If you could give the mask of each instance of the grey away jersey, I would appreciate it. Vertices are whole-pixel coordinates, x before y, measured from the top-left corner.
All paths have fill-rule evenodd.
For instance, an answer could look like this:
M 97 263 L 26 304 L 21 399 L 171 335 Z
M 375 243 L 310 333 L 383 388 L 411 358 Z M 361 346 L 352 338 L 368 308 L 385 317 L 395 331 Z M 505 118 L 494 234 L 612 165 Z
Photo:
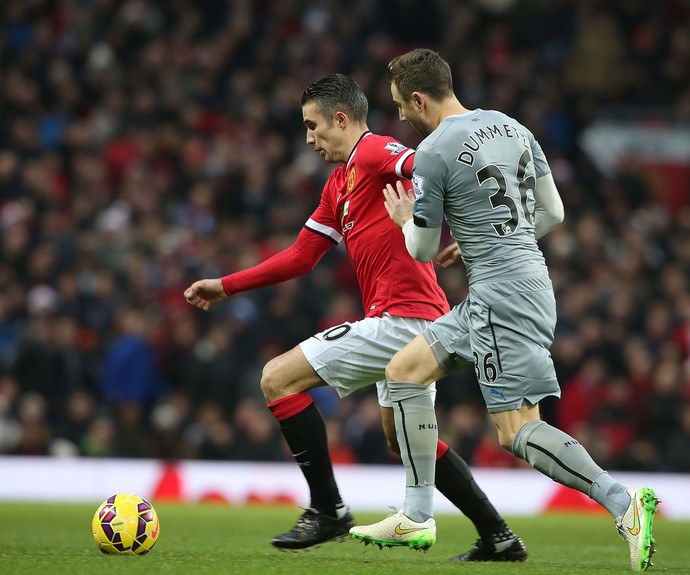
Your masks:
M 441 227 L 445 214 L 452 236 L 459 244 L 469 282 L 518 277 L 547 272 L 544 259 L 535 239 L 534 220 L 536 179 L 551 172 L 544 154 L 531 132 L 514 119 L 500 112 L 477 109 L 466 114 L 447 117 L 417 148 L 413 170 L 413 182 L 416 199 L 414 206 L 414 223 L 421 227 Z

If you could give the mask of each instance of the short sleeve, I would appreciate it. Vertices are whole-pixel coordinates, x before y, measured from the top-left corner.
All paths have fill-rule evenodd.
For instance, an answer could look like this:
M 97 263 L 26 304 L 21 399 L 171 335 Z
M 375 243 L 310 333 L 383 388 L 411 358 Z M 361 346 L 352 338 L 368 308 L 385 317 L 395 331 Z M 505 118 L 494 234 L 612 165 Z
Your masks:
M 444 193 L 447 177 L 445 164 L 438 154 L 420 148 L 416 151 L 412 180 L 415 197 L 413 215 L 415 226 L 433 228 L 441 227 L 443 222 Z
M 529 131 L 529 141 L 531 149 L 537 178 L 541 177 L 552 172 L 545 155 L 540 145 L 532 133 Z
M 414 149 L 407 147 L 393 139 L 375 135 L 371 135 L 364 140 L 357 151 L 358 156 L 357 160 L 360 165 L 372 173 L 384 178 L 405 177 L 405 168 L 414 154 Z

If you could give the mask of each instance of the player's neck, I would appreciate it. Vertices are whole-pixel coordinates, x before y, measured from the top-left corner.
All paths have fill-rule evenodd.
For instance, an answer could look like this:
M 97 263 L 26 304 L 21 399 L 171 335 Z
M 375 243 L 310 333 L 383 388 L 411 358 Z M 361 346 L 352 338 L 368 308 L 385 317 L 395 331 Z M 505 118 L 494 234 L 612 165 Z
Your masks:
M 350 156 L 352 152 L 359 142 L 365 133 L 369 131 L 368 127 L 365 125 L 359 126 L 355 129 L 351 130 L 346 141 L 346 150 L 343 151 L 347 153 L 343 161 L 347 161 Z
M 437 118 L 438 122 L 436 126 L 442 122 L 446 117 L 464 114 L 470 111 L 459 102 L 455 96 L 447 99 L 440 103 Z

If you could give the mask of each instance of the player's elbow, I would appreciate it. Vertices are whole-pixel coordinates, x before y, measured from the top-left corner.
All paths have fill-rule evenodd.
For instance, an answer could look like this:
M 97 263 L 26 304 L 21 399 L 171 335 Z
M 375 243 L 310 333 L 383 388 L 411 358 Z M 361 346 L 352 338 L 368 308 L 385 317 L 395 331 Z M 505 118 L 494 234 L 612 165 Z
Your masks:
M 563 201 L 559 201 L 557 205 L 552 209 L 551 218 L 554 226 L 561 224 L 564 220 L 565 215 Z
M 405 244 L 408 252 L 415 260 L 426 263 L 434 259 L 438 251 L 438 246 L 440 238 L 440 228 L 419 228 L 409 221 L 403 228 L 403 232 L 405 237 Z
M 434 259 L 434 254 L 428 249 L 424 249 L 424 247 L 419 245 L 411 245 L 407 244 L 407 250 L 411 256 L 419 262 L 421 262 L 424 264 Z
M 557 196 L 548 204 L 544 204 L 537 207 L 536 215 L 535 230 L 538 239 L 545 235 L 564 221 L 564 206 L 559 196 Z
M 562 203 L 559 209 L 553 210 L 546 215 L 545 221 L 546 227 L 549 231 L 561 224 L 564 220 L 564 211 Z
M 559 194 L 551 173 L 548 173 L 537 180 L 535 192 L 535 197 L 537 209 L 541 211 L 543 220 L 548 223 L 550 227 L 554 227 L 564 221 L 564 207 L 563 202 Z

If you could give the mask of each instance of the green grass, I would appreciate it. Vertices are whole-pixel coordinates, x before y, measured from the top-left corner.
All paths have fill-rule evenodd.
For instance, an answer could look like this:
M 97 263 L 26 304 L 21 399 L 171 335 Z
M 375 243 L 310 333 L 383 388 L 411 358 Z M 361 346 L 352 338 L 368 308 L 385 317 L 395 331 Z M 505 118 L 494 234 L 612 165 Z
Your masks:
M 382 550 L 350 540 L 340 544 L 331 543 L 307 552 L 279 552 L 267 544 L 270 537 L 291 527 L 298 514 L 296 509 L 281 507 L 240 507 L 155 504 L 161 521 L 161 537 L 149 555 L 138 557 L 102 555 L 91 539 L 90 524 L 97 502 L 93 505 L 20 503 L 0 503 L 0 574 L 5 575 L 41 575 L 117 573 L 156 575 L 208 574 L 343 575 L 417 575 L 459 573 L 465 574 L 598 575 L 630 573 L 627 546 L 616 534 L 612 521 L 607 516 L 555 515 L 510 518 L 510 526 L 526 541 L 530 554 L 529 562 L 522 564 L 457 564 L 448 562 L 448 558 L 470 547 L 476 536 L 471 524 L 461 515 L 437 516 L 439 540 L 426 554 L 405 549 Z M 650 573 L 690 574 L 690 523 L 669 521 L 659 517 L 655 524 L 658 553 Z M 384 515 L 358 513 L 355 518 L 362 523 L 377 520 Z

